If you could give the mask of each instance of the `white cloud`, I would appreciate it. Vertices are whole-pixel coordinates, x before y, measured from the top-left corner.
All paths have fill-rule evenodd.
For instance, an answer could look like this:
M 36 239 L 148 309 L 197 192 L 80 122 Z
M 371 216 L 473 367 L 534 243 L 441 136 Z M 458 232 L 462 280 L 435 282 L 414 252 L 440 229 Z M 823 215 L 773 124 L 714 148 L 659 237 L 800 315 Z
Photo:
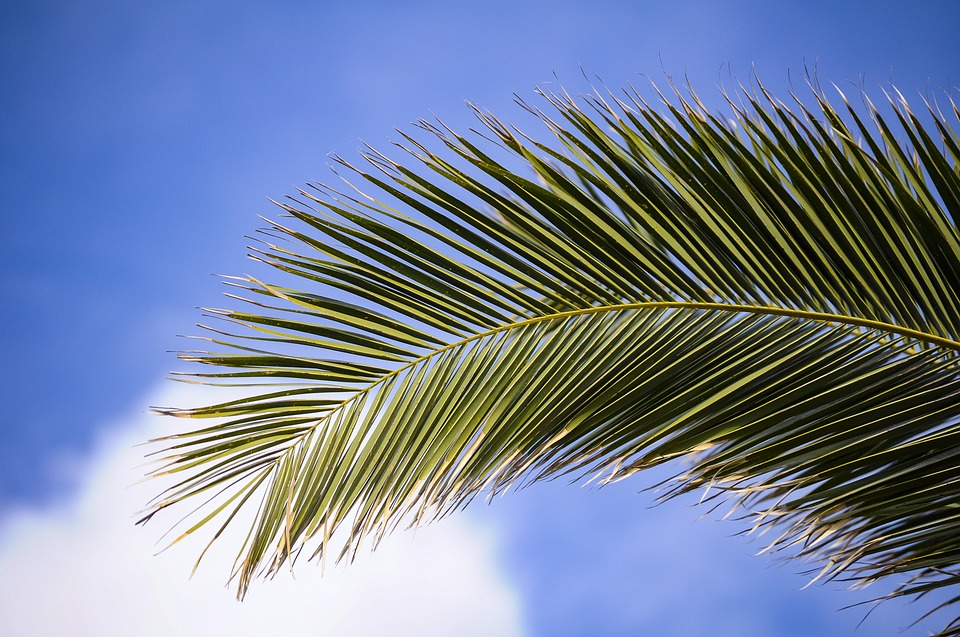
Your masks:
M 21 636 L 73 635 L 101 637 L 139 635 L 259 635 L 268 634 L 355 637 L 374 635 L 519 635 L 519 603 L 513 590 L 495 568 L 497 543 L 494 533 L 459 516 L 412 532 L 397 532 L 385 540 L 373 555 L 362 555 L 350 567 L 328 567 L 323 575 L 314 563 L 298 563 L 294 578 L 287 572 L 268 582 L 257 582 L 243 603 L 236 602 L 233 590 L 224 586 L 231 559 L 229 541 L 205 559 L 195 578 L 187 580 L 199 548 L 197 544 L 175 547 L 157 556 L 157 539 L 166 529 L 164 520 L 152 522 L 144 528 L 134 526 L 135 514 L 158 489 L 154 483 L 129 486 L 139 478 L 144 448 L 134 446 L 159 431 L 163 423 L 155 416 L 133 416 L 124 428 L 112 428 L 87 464 L 85 484 L 73 499 L 46 510 L 14 512 L 0 523 L 0 634 Z M 186 390 L 165 389 L 155 403 L 184 404 Z

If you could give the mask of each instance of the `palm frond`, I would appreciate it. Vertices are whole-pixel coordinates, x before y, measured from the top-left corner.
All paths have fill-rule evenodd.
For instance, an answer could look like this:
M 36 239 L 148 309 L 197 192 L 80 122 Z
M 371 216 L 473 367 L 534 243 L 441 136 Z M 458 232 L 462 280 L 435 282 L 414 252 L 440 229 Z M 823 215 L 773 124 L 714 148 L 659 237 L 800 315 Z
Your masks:
M 165 507 L 206 494 L 219 503 L 184 535 L 253 507 L 256 519 L 236 562 L 241 596 L 257 574 L 271 574 L 310 545 L 313 556 L 351 557 L 366 538 L 374 542 L 401 523 L 421 523 L 513 485 L 563 475 L 615 480 L 682 456 L 691 462 L 668 495 L 708 487 L 712 497 L 734 498 L 757 527 L 777 530 L 772 548 L 817 561 L 824 577 L 868 582 L 889 576 L 905 578 L 896 595 L 914 595 L 960 583 L 960 234 L 960 142 L 952 129 L 958 114 L 927 105 L 920 119 L 897 92 L 888 99 L 889 116 L 864 99 L 863 115 L 842 96 L 839 109 L 814 87 L 811 108 L 793 95 L 789 105 L 759 88 L 725 96 L 728 116 L 713 115 L 693 92 L 656 93 L 652 103 L 634 90 L 575 99 L 566 94 L 541 93 L 550 113 L 520 102 L 553 136 L 541 143 L 476 108 L 483 130 L 464 137 L 440 123 L 420 122 L 429 142 L 404 134 L 405 164 L 368 149 L 363 167 L 337 160 L 361 187 L 312 186 L 280 204 L 289 220 L 270 223 L 252 256 L 282 274 L 283 285 L 248 276 L 229 281 L 243 310 L 209 310 L 223 327 L 208 327 L 209 351 L 182 353 L 183 360 L 210 365 L 215 371 L 190 374 L 199 383 L 251 386 L 251 395 L 203 408 L 157 410 L 178 417 L 220 419 L 210 426 L 164 438 L 160 474 L 183 476 L 151 505 L 146 520 Z M 957 620 L 944 633 L 960 634 Z

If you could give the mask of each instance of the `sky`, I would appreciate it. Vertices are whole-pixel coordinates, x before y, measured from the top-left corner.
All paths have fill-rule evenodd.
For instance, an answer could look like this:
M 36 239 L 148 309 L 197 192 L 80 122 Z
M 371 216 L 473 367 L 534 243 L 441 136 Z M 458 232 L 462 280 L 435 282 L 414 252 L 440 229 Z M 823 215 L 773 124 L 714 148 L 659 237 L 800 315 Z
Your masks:
M 287 620 L 286 634 L 670 635 L 921 635 L 938 626 L 936 619 L 903 631 L 918 609 L 891 602 L 872 613 L 856 631 L 867 609 L 837 610 L 872 596 L 830 585 L 805 588 L 804 567 L 755 556 L 763 542 L 733 536 L 741 529 L 680 501 L 651 509 L 653 476 L 599 490 L 561 484 L 537 485 L 413 533 L 401 533 L 355 566 L 323 573 L 306 564 L 292 576 L 258 584 L 242 605 L 223 587 L 228 566 L 211 560 L 188 582 L 196 547 L 178 547 L 156 555 L 163 525 L 134 528 L 131 520 L 156 487 L 137 484 L 141 441 L 171 428 L 147 407 L 188 398 L 166 377 L 203 307 L 219 304 L 223 288 L 215 275 L 253 272 L 245 239 L 278 210 L 269 203 L 311 181 L 332 181 L 330 155 L 352 156 L 363 142 L 384 149 L 418 118 L 438 117 L 460 131 L 474 124 L 466 100 L 509 120 L 522 117 L 513 95 L 535 102 L 535 87 L 589 91 L 583 72 L 615 89 L 671 76 L 689 79 L 709 104 L 721 105 L 714 86 L 755 72 L 780 95 L 814 62 L 823 82 L 861 83 L 874 95 L 892 80 L 909 99 L 954 85 L 960 77 L 960 4 L 948 1 L 846 3 L 541 1 L 483 2 L 163 2 L 0 0 L 0 337 L 3 345 L 0 463 L 0 634 L 167 634 L 200 635 L 212 624 L 243 636 Z

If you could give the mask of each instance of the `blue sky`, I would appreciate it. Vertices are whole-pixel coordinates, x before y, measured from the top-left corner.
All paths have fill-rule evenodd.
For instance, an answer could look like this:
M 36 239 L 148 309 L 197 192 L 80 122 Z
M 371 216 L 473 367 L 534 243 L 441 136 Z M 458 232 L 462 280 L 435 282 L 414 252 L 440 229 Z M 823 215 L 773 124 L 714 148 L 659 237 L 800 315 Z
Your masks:
M 218 304 L 222 288 L 214 274 L 251 272 L 243 238 L 275 211 L 268 202 L 310 181 L 330 181 L 329 154 L 351 156 L 362 141 L 383 148 L 414 120 L 435 115 L 459 130 L 473 123 L 464 100 L 476 102 L 508 120 L 521 116 L 512 95 L 534 100 L 534 86 L 556 86 L 557 76 L 572 92 L 588 90 L 580 69 L 599 76 L 612 89 L 664 75 L 688 76 L 703 96 L 719 106 L 714 84 L 756 70 L 769 88 L 785 93 L 788 69 L 796 77 L 815 60 L 822 80 L 839 83 L 861 80 L 872 93 L 892 79 L 909 98 L 960 79 L 960 5 L 952 2 L 790 3 L 752 2 L 334 2 L 5 2 L 0 3 L 0 236 L 0 271 L 3 415 L 0 451 L 0 568 L 14 568 L 30 528 L 69 533 L 64 511 L 82 511 L 119 441 L 164 432 L 163 420 L 141 415 L 166 390 L 163 376 L 177 364 L 169 351 L 186 346 L 176 335 L 193 332 L 199 306 Z M 750 556 L 761 544 L 729 537 L 737 525 L 695 520 L 701 512 L 679 503 L 649 510 L 652 499 L 640 481 L 597 492 L 554 484 L 531 488 L 451 521 L 451 538 L 478 533 L 488 542 L 489 564 L 477 566 L 478 582 L 498 581 L 504 586 L 502 612 L 524 635 L 715 633 L 750 635 L 852 634 L 864 611 L 835 611 L 858 597 L 826 587 L 801 588 L 800 568 Z M 895 606 L 872 614 L 862 632 L 897 635 L 916 610 Z

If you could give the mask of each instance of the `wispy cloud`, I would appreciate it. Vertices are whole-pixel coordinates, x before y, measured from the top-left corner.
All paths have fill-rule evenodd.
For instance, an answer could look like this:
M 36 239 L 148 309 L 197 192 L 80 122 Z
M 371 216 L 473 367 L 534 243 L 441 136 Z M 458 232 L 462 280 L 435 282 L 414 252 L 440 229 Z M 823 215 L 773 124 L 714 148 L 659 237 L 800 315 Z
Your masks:
M 323 574 L 315 563 L 299 563 L 294 575 L 284 572 L 268 583 L 256 585 L 242 604 L 225 584 L 236 543 L 226 543 L 207 557 L 194 579 L 188 579 L 199 545 L 176 546 L 158 555 L 157 539 L 166 528 L 162 520 L 142 528 L 134 526 L 135 514 L 157 490 L 157 484 L 135 484 L 142 470 L 144 448 L 134 446 L 158 432 L 157 417 L 142 415 L 130 418 L 122 427 L 110 427 L 95 454 L 84 463 L 85 482 L 74 498 L 43 511 L 16 511 L 0 522 L 0 634 L 21 636 L 86 635 L 101 637 L 139 635 L 328 635 L 340 637 L 375 635 L 519 635 L 519 603 L 512 589 L 495 567 L 496 539 L 493 532 L 456 517 L 411 533 L 395 533 L 383 542 L 374 556 L 362 555 L 350 567 L 328 567 Z M 152 403 L 184 404 L 184 395 L 173 396 L 169 389 Z

